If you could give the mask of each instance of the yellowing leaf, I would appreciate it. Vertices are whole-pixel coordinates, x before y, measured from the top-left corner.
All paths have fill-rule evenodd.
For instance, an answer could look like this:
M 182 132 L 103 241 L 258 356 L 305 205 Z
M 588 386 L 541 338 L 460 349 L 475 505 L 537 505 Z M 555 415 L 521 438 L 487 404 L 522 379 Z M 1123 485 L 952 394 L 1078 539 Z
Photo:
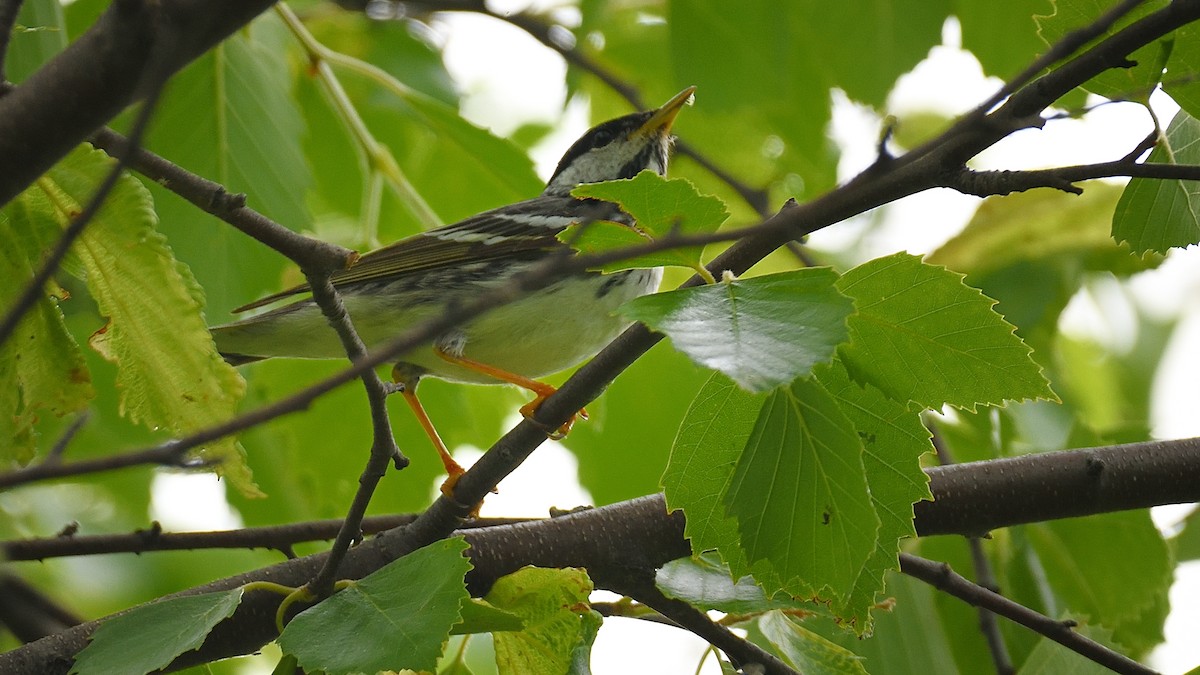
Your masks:
M 500 673 L 566 673 L 578 656 L 577 649 L 588 649 L 595 636 L 596 619 L 587 604 L 593 584 L 582 569 L 544 569 L 528 567 L 498 580 L 485 599 L 494 606 L 520 616 L 525 622 L 525 630 L 493 634 L 497 666 Z
M 32 427 L 42 410 L 59 416 L 84 409 L 94 394 L 90 376 L 78 345 L 66 329 L 57 302 L 49 297 L 50 291 L 63 298 L 65 291 L 48 289 L 18 325 L 10 339 L 0 346 L 0 461 L 28 462 L 34 455 L 36 439 Z M 6 310 L 26 286 L 41 263 L 43 249 L 52 245 L 62 231 L 51 206 L 36 187 L 27 190 L 0 210 L 0 256 L 0 311 Z
M 186 266 L 176 261 L 164 237 L 156 231 L 157 219 L 148 193 L 136 179 L 123 175 L 97 216 L 72 248 L 86 274 L 88 288 L 108 322 L 89 342 L 107 359 L 116 363 L 122 413 L 136 422 L 181 436 L 232 418 L 244 390 L 244 381 L 217 353 L 204 320 L 202 294 Z M 36 183 L 53 205 L 62 224 L 79 212 L 114 161 L 99 151 L 80 146 Z M 216 441 L 201 451 L 201 456 L 221 462 L 218 470 L 246 495 L 259 495 L 244 461 L 243 451 L 233 438 Z

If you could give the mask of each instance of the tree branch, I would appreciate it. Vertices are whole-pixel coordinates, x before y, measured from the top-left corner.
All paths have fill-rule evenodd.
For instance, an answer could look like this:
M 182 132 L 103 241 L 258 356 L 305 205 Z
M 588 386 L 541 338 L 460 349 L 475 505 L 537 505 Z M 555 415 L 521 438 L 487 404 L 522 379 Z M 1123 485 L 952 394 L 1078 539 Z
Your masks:
M 920 537 L 941 534 L 976 535 L 993 529 L 1032 522 L 1168 504 L 1200 502 L 1200 438 L 1047 453 L 926 469 L 935 501 L 917 503 L 915 524 Z M 681 513 L 668 514 L 661 494 L 554 518 L 466 531 L 474 570 L 467 577 L 469 591 L 475 596 L 485 594 L 495 580 L 526 565 L 550 567 L 586 567 L 599 588 L 620 587 L 623 574 L 631 569 L 655 567 L 691 554 Z M 232 618 L 220 626 L 201 649 L 178 662 L 179 667 L 251 652 L 274 637 L 274 614 L 279 598 L 268 594 L 248 595 Z M 64 672 L 100 621 L 93 621 L 0 656 L 0 671 L 16 675 Z M 409 532 L 427 516 L 423 514 L 406 527 L 396 528 L 349 550 L 339 573 L 346 578 L 360 578 L 412 550 L 412 544 L 430 535 L 428 531 Z M 325 553 L 295 559 L 184 591 L 177 595 L 226 590 L 258 579 L 296 586 L 307 582 L 324 562 Z
M 948 564 L 935 562 L 905 553 L 900 553 L 900 566 L 903 573 L 921 580 L 974 606 L 987 609 L 1024 626 L 1058 643 L 1115 672 L 1127 675 L 1155 675 L 1155 671 L 1072 630 L 1075 622 L 1054 620 L 974 583 L 955 573 Z
M 88 31 L 20 85 L 0 98 L 0 204 L 6 203 L 96 130 L 149 91 L 149 74 L 164 78 L 183 67 L 273 4 L 271 0 L 120 0 L 112 3 Z
M 188 451 L 208 441 L 193 442 L 169 441 L 163 444 L 142 450 L 67 463 L 48 459 L 38 464 L 8 472 L 0 472 L 0 490 L 6 489 L 38 481 L 77 476 L 110 471 L 134 466 L 151 465 L 185 468 L 197 468 L 205 466 L 205 462 L 188 459 Z
M 965 169 L 947 175 L 940 186 L 952 188 L 962 193 L 983 197 L 1008 194 L 1039 188 L 1051 188 L 1075 194 L 1081 194 L 1083 190 L 1073 183 L 1100 178 L 1121 176 L 1170 180 L 1200 181 L 1200 165 L 1188 165 L 1157 163 L 1138 163 L 1122 159 L 1112 162 L 1034 170 L 1023 170 L 977 171 Z
M 81 624 L 83 620 L 36 588 L 15 575 L 7 572 L 0 572 L 0 624 L 8 628 L 17 639 L 27 643 L 58 633 L 71 627 Z
M 140 554 L 157 551 L 215 549 L 249 549 L 262 548 L 281 551 L 289 558 L 295 557 L 291 547 L 299 543 L 334 539 L 343 526 L 345 519 L 329 519 L 272 526 L 253 527 L 224 531 L 194 532 L 164 532 L 154 523 L 147 529 L 122 534 L 92 535 L 62 534 L 52 537 L 0 541 L 0 557 L 9 562 L 44 560 L 49 558 L 124 553 Z M 416 517 L 413 513 L 364 517 L 360 524 L 361 534 L 369 536 L 411 523 Z M 463 523 L 461 530 L 531 521 L 526 518 L 483 518 Z
M 1017 672 L 1005 643 L 995 614 L 986 607 L 979 606 L 979 625 L 987 645 L 998 675 L 1013 675 Z M 980 586 L 999 595 L 1000 590 L 990 561 L 979 537 L 967 537 L 966 541 L 970 551 L 974 572 Z M 925 426 L 930 431 L 932 440 L 940 465 L 947 466 L 956 464 L 935 424 L 927 422 Z
M 144 148 L 138 148 L 128 162 L 131 168 L 173 192 L 202 210 L 216 217 L 288 258 L 304 269 L 325 272 L 345 269 L 356 260 L 357 254 L 351 250 L 297 233 L 277 223 L 246 205 L 245 195 L 229 193 L 223 186 L 191 172 Z M 129 140 L 109 128 L 102 128 L 90 138 L 92 143 L 112 156 L 121 156 L 127 151 Z

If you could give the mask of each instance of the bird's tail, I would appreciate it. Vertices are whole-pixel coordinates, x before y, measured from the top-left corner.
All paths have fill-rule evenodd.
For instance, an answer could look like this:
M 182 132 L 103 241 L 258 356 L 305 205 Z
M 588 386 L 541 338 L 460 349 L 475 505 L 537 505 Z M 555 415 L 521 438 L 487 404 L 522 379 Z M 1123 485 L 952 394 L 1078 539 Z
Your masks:
M 209 328 L 218 351 L 227 363 L 234 366 L 239 366 L 263 360 L 270 357 L 268 355 L 257 355 L 248 349 L 254 341 L 247 333 L 247 325 L 244 321 Z

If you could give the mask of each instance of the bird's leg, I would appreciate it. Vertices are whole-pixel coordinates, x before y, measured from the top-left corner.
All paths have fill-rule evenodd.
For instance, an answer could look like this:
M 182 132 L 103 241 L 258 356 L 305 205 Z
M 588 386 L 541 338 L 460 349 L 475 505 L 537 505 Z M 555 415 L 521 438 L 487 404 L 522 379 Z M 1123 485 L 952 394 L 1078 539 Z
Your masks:
M 435 354 L 446 361 L 531 391 L 537 395 L 534 399 L 520 408 L 519 412 L 527 419 L 531 419 L 545 400 L 558 390 L 553 386 L 455 354 L 435 345 L 434 350 Z M 556 430 L 551 430 L 548 434 L 551 439 L 560 440 L 568 434 L 573 426 L 577 417 L 588 419 L 587 411 L 582 409 Z
M 453 489 L 460 477 L 465 471 L 452 457 L 422 405 L 416 395 L 416 388 L 421 376 L 412 374 L 405 364 L 396 364 L 393 369 L 393 380 L 401 385 L 401 394 L 412 410 L 417 420 L 427 434 L 438 453 L 448 475 L 440 488 L 442 493 L 449 498 L 453 498 Z

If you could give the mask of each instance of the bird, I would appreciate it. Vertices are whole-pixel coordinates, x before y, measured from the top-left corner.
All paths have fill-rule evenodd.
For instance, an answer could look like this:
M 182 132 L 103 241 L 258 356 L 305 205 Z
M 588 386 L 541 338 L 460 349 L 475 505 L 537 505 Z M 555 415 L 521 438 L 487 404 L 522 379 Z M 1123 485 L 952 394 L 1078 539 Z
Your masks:
M 556 237 L 569 226 L 603 220 L 633 225 L 632 218 L 614 203 L 570 195 L 578 185 L 630 178 L 647 169 L 665 176 L 673 143 L 672 126 L 681 109 L 693 100 L 695 87 L 687 87 L 658 108 L 620 116 L 592 127 L 568 148 L 539 196 L 477 214 L 461 221 L 416 234 L 362 255 L 355 264 L 330 277 L 368 353 L 423 321 L 506 283 L 567 246 Z M 424 376 L 473 384 L 515 384 L 536 394 L 519 412 L 529 419 L 555 388 L 536 379 L 569 368 L 590 358 L 631 324 L 614 313 L 625 302 L 656 291 L 662 277 L 661 267 L 604 273 L 579 272 L 492 310 L 400 356 L 392 371 L 392 378 L 437 451 L 448 476 L 441 491 L 449 496 L 464 469 L 453 459 L 417 397 L 417 385 Z M 310 296 L 251 317 L 210 328 L 219 353 L 233 366 L 271 358 L 333 359 L 347 357 L 340 340 Z M 235 309 L 234 314 L 260 308 L 311 290 L 300 284 Z M 548 435 L 559 439 L 570 430 L 574 417 Z

